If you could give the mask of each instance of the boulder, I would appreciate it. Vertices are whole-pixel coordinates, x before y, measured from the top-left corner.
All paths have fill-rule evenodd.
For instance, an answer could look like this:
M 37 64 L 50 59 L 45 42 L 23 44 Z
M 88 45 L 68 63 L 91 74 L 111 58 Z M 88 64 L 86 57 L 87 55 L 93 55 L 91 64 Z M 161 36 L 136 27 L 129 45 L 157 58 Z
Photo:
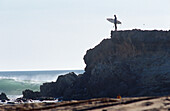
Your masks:
M 77 79 L 78 77 L 74 72 L 70 72 L 72 73 L 69 73 L 65 75 L 60 75 L 58 78 L 56 82 L 46 83 L 42 83 L 44 84 L 40 86 L 40 91 L 42 96 L 45 97 L 53 97 L 57 98 L 63 96 L 67 88 L 71 87 Z
M 0 95 L 0 100 L 4 100 L 3 101 L 5 100 L 9 100 L 6 95 L 6 94 L 2 92 Z
M 23 98 L 30 99 L 40 99 L 38 98 L 42 96 L 41 95 L 40 92 L 36 91 L 35 92 L 31 90 L 27 89 L 26 90 L 22 92 L 23 96 Z

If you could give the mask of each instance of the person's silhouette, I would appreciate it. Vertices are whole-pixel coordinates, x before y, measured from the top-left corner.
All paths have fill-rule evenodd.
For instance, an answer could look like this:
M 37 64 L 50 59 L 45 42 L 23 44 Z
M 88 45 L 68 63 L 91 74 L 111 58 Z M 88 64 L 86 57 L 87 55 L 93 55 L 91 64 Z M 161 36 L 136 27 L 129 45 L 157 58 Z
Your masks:
M 117 31 L 117 19 L 116 15 L 114 15 L 115 19 L 114 19 L 115 31 Z

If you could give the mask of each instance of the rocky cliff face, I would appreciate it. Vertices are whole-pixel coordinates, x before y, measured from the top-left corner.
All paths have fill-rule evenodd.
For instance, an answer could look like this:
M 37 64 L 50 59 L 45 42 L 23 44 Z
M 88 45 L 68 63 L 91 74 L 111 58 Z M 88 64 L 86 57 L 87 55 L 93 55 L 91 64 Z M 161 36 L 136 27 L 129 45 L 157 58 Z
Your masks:
M 41 88 L 41 92 L 43 92 L 44 96 L 53 96 L 57 97 L 62 96 L 67 100 L 72 99 L 86 99 L 98 97 L 115 97 L 119 94 L 123 96 L 161 96 L 170 94 L 170 35 L 170 31 L 159 31 L 155 30 L 151 31 L 133 30 L 127 31 L 116 31 L 118 32 L 112 31 L 111 34 L 111 38 L 103 40 L 101 43 L 92 49 L 88 50 L 84 57 L 85 65 L 86 63 L 85 73 L 81 75 L 77 76 L 70 80 L 61 80 L 59 83 L 59 79 L 56 83 L 50 83 L 52 84 L 56 84 L 49 88 L 48 84 L 44 84 Z M 50 95 L 53 91 L 54 94 Z M 64 77 L 67 78 L 67 76 Z
M 85 70 L 90 77 L 89 78 L 88 83 L 92 92 L 93 97 L 97 96 L 114 96 L 120 94 L 123 96 L 149 96 L 166 95 L 170 94 L 170 53 L 170 31 L 149 31 L 133 30 L 131 31 L 123 31 L 111 32 L 111 39 L 107 39 L 102 41 L 99 45 L 92 49 L 88 50 L 84 58 L 86 65 Z

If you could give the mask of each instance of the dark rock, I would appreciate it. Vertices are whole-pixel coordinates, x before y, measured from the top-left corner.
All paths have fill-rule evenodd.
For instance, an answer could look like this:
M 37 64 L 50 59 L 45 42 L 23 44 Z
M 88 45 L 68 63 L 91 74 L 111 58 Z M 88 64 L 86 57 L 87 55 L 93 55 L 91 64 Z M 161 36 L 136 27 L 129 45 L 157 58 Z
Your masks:
M 16 103 L 14 102 L 7 102 L 7 104 L 14 105 Z
M 53 97 L 57 98 L 63 96 L 67 88 L 71 87 L 76 80 L 77 80 L 78 76 L 73 72 L 70 73 L 65 75 L 63 75 L 59 76 L 56 82 L 46 83 L 44 83 L 44 84 L 40 86 L 40 91 L 42 96 L 45 97 Z
M 27 89 L 21 93 L 23 93 L 23 98 L 30 99 L 38 99 L 40 96 L 41 98 L 41 96 L 40 92 L 36 91 L 37 92 L 33 92 L 32 90 Z
M 63 101 L 63 97 L 59 97 L 58 100 L 59 102 Z
M 40 101 L 47 100 L 55 100 L 55 98 L 51 97 L 40 97 L 39 99 Z
M 6 102 L 6 100 L 4 99 L 2 99 L 1 102 Z
M 68 100 L 71 99 L 84 99 L 100 97 L 115 97 L 119 94 L 122 96 L 161 96 L 170 94 L 170 86 L 169 88 L 170 80 L 170 31 L 159 31 L 155 30 L 151 31 L 144 31 L 134 29 L 136 30 L 122 31 L 111 31 L 111 39 L 105 39 L 98 45 L 92 49 L 88 50 L 85 56 L 84 55 L 84 60 L 86 64 L 85 73 L 79 77 L 73 86 L 69 88 L 67 95 L 64 95 L 64 99 Z
M 140 30 L 134 29 L 136 30 L 118 31 L 111 31 L 111 39 L 105 39 L 98 45 L 92 49 L 88 50 L 84 57 L 85 65 L 86 63 L 85 73 L 77 76 L 76 74 L 72 73 L 65 75 L 59 77 L 56 82 L 49 83 L 45 83 L 40 87 L 40 91 L 43 97 L 63 97 L 63 100 L 80 99 L 85 99 L 103 97 L 115 97 L 118 95 L 131 97 L 134 96 L 164 96 L 170 94 L 170 58 L 170 31 L 159 31 L 155 30 L 151 31 L 146 31 Z
M 9 100 L 6 95 L 5 93 L 1 93 L 0 96 L 0 100 Z
M 24 102 L 28 102 L 30 100 L 26 98 L 18 98 L 14 101 L 20 103 Z

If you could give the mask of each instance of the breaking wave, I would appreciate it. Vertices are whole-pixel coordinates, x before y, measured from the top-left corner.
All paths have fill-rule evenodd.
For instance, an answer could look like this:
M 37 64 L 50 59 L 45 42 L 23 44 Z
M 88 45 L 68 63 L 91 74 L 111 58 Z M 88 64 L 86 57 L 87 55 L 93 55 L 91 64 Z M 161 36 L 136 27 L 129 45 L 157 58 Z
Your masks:
M 40 83 L 38 83 L 26 80 L 27 81 L 17 81 L 14 79 L 8 79 L 6 78 L 2 79 L 1 77 L 0 82 L 0 92 L 4 92 L 9 95 L 18 95 L 22 94 L 22 91 L 26 89 L 31 89 L 35 91 L 39 91 L 39 89 Z
M 49 82 L 56 81 L 59 75 L 61 75 L 65 74 L 69 72 L 74 72 L 78 74 L 85 72 L 82 70 L 73 70 L 69 71 L 65 70 L 66 71 L 22 71 L 16 72 L 18 71 L 10 72 L 0 72 L 0 93 L 3 92 L 7 94 L 8 95 L 21 95 L 23 90 L 28 89 L 30 89 L 34 91 L 39 91 L 40 89 L 40 85 L 44 83 L 45 82 Z

